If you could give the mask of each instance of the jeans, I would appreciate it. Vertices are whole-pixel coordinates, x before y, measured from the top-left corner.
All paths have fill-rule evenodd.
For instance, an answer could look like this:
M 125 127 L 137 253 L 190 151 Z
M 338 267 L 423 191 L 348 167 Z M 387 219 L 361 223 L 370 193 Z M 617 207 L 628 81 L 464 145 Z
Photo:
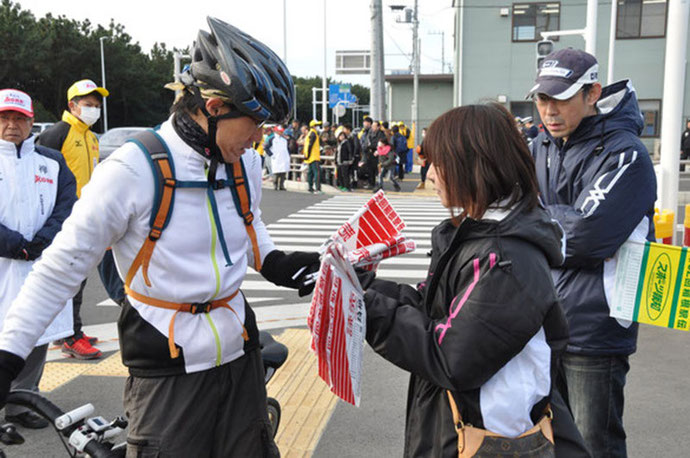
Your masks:
M 317 192 L 321 190 L 320 169 L 320 161 L 314 161 L 308 164 L 308 168 L 307 179 L 310 193 L 314 190 L 314 185 Z
M 400 187 L 397 180 L 395 172 L 395 167 L 390 168 L 383 168 L 380 173 L 378 179 L 378 188 L 383 190 L 384 180 L 387 174 L 390 173 L 390 180 L 393 184 L 396 191 L 400 191 Z
M 562 387 L 561 391 L 569 404 L 576 424 L 594 458 L 605 457 L 627 457 L 626 436 L 623 425 L 624 388 L 629 367 L 628 356 L 617 355 L 603 356 L 588 356 L 569 353 L 562 355 L 562 371 L 567 387 Z

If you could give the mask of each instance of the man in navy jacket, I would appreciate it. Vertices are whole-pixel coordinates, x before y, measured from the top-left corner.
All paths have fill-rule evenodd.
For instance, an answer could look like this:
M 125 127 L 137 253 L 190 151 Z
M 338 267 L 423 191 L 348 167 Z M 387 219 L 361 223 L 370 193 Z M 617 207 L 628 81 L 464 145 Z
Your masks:
M 551 216 L 560 223 L 566 233 L 565 262 L 551 273 L 569 324 L 570 340 L 562 362 L 562 394 L 570 406 L 577 425 L 594 457 L 626 456 L 625 433 L 622 421 L 626 375 L 629 369 L 628 356 L 636 351 L 637 324 L 617 320 L 609 316 L 608 298 L 612 288 L 617 251 L 626 240 L 654 240 L 653 214 L 656 197 L 656 182 L 651 160 L 645 147 L 638 138 L 643 124 L 635 92 L 630 81 L 624 80 L 603 88 L 598 82 L 598 64 L 594 57 L 582 51 L 570 48 L 553 52 L 544 61 L 528 97 L 533 97 L 545 129 L 532 144 L 541 196 Z

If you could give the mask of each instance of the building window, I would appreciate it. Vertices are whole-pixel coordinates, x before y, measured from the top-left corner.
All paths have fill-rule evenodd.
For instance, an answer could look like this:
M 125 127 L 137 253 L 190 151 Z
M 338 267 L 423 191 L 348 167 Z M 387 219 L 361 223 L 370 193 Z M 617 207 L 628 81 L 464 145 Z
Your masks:
M 517 42 L 530 42 L 542 40 L 541 32 L 559 30 L 560 26 L 560 3 L 515 3 L 512 8 L 512 41 Z
M 643 122 L 644 124 L 641 136 L 644 137 L 659 137 L 660 121 L 660 115 L 661 101 L 658 99 L 649 99 L 647 100 L 638 100 L 639 107 L 643 117 Z
M 657 38 L 665 36 L 666 22 L 667 0 L 618 0 L 616 37 L 625 39 L 628 38 Z

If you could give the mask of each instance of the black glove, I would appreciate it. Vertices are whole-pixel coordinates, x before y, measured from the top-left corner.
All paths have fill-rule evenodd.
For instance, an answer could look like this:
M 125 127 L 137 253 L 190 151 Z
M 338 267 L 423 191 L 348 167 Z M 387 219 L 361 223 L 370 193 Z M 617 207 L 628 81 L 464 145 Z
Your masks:
M 367 290 L 373 282 L 376 277 L 376 273 L 373 271 L 366 270 L 360 267 L 356 267 L 355 269 L 358 279 L 363 290 Z
M 319 252 L 294 252 L 287 254 L 279 250 L 274 250 L 267 255 L 263 262 L 261 272 L 262 276 L 274 284 L 291 288 L 298 289 L 301 296 L 311 293 L 314 287 L 314 283 L 304 286 L 305 276 L 317 272 L 320 266 Z
M 25 360 L 14 354 L 0 349 L 0 408 L 5 406 L 8 394 L 10 390 L 11 382 L 19 375 L 25 364 Z
M 23 237 L 21 241 L 12 253 L 12 259 L 15 259 L 29 261 L 29 254 L 27 250 L 28 243 Z
M 50 244 L 46 240 L 40 237 L 36 237 L 26 245 L 25 249 L 27 253 L 27 259 L 31 261 L 36 259 L 41 256 L 43 250 Z

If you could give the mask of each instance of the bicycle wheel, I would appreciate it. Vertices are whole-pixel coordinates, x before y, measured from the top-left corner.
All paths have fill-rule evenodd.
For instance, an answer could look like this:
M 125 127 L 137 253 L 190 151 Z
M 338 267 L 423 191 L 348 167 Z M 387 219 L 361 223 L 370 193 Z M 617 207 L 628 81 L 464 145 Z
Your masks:
M 267 397 L 267 408 L 269 421 L 271 425 L 271 432 L 273 437 L 275 437 L 280 423 L 281 413 L 281 408 L 279 403 L 275 398 Z

